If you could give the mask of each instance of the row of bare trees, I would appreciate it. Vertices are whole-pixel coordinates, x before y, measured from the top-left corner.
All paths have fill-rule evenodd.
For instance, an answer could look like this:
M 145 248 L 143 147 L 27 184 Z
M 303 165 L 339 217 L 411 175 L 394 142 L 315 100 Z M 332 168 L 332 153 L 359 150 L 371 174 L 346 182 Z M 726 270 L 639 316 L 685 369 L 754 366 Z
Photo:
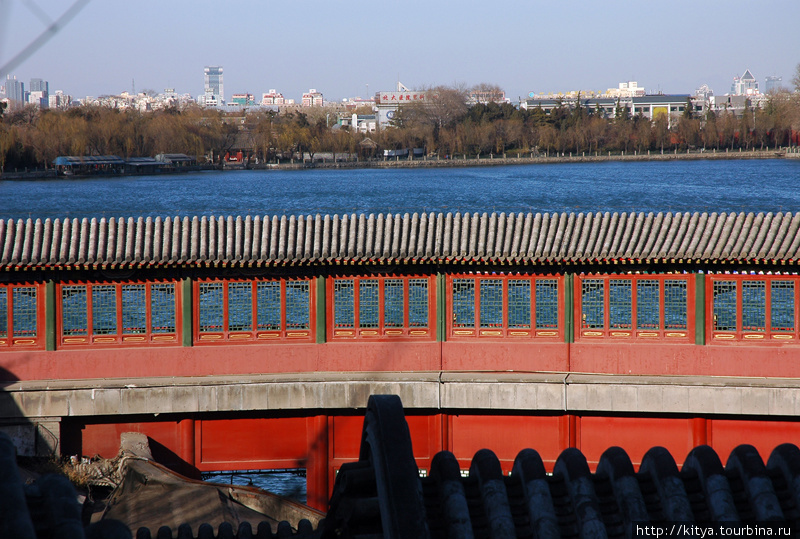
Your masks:
M 141 113 L 133 110 L 122 111 L 100 107 L 77 107 L 65 111 L 43 110 L 31 107 L 0 111 L 0 166 L 6 169 L 47 168 L 58 155 L 118 155 L 124 157 L 153 156 L 160 153 L 184 153 L 215 162 L 231 149 L 246 150 L 247 154 L 266 163 L 321 153 L 374 156 L 382 149 L 421 148 L 440 157 L 543 153 L 643 152 L 648 150 L 760 148 L 793 144 L 800 129 L 800 91 L 772 93 L 764 106 L 746 108 L 743 114 L 707 112 L 699 118 L 687 104 L 682 116 L 670 120 L 663 114 L 651 120 L 619 106 L 611 119 L 598 109 L 560 105 L 547 114 L 540 108 L 519 109 L 509 104 L 467 104 L 466 90 L 441 86 L 428 90 L 431 99 L 425 104 L 415 102 L 401 107 L 391 126 L 369 134 L 371 153 L 365 155 L 363 142 L 367 135 L 336 127 L 337 111 L 326 108 L 280 112 L 262 111 L 235 116 L 197 107 Z

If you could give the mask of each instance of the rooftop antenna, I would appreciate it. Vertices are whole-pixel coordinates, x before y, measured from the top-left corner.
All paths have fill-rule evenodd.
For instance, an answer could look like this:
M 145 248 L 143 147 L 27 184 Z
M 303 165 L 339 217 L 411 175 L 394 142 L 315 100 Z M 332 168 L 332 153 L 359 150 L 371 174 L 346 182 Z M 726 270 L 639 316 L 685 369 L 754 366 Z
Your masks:
M 135 80 L 136 79 L 132 78 L 132 90 L 131 95 L 136 95 L 135 86 Z

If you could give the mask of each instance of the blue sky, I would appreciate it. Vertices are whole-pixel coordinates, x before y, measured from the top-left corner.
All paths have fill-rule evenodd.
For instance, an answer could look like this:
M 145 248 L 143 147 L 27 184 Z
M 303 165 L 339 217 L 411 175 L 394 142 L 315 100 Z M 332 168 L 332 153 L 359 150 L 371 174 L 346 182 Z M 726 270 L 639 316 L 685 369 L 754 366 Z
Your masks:
M 705 82 L 718 94 L 729 92 L 732 78 L 749 68 L 762 86 L 767 75 L 782 76 L 787 87 L 800 60 L 800 0 L 770 0 L 568 1 L 511 0 L 504 2 L 395 0 L 210 2 L 205 0 L 93 0 L 60 32 L 11 73 L 27 84 L 32 77 L 48 79 L 51 91 L 60 89 L 76 97 L 119 93 L 135 84 L 137 91 L 173 87 L 180 93 L 202 93 L 204 65 L 223 65 L 226 96 L 245 91 L 258 95 L 274 87 L 288 98 L 299 99 L 303 91 L 316 87 L 329 101 L 393 88 L 398 78 L 408 87 L 487 83 L 499 85 L 513 101 L 533 91 L 605 90 L 623 81 L 636 80 L 650 92 L 689 93 Z M 0 66 L 5 64 L 45 29 L 45 24 L 29 7 L 32 3 L 55 20 L 74 0 L 0 0 Z

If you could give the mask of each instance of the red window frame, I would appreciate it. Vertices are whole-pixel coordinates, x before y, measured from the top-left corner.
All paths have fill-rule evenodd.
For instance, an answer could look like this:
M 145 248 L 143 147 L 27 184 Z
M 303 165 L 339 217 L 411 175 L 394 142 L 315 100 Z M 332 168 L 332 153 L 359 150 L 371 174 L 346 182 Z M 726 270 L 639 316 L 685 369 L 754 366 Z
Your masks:
M 715 344 L 723 344 L 730 343 L 745 344 L 756 343 L 760 345 L 795 345 L 800 344 L 800 276 L 789 275 L 712 274 L 708 276 L 706 295 L 706 326 L 707 342 Z M 743 330 L 743 281 L 759 281 L 765 283 L 764 331 Z M 772 329 L 772 303 L 771 284 L 777 281 L 792 282 L 794 286 L 793 294 L 794 300 L 793 325 L 793 331 L 789 332 Z M 736 283 L 736 330 L 715 330 L 714 293 L 714 283 L 732 281 Z
M 139 346 L 143 345 L 174 346 L 181 344 L 182 330 L 182 289 L 180 281 L 160 280 L 134 280 L 121 282 L 87 282 L 67 281 L 56 284 L 56 324 L 59 345 L 71 348 L 104 345 Z M 100 286 L 110 286 L 114 288 L 116 308 L 116 332 L 107 334 L 95 334 L 93 324 L 93 312 L 92 289 Z M 65 335 L 64 320 L 64 305 L 63 288 L 73 286 L 84 287 L 86 294 L 86 335 Z M 145 327 L 143 333 L 125 333 L 123 326 L 123 313 L 122 290 L 126 285 L 145 285 Z M 153 285 L 172 285 L 174 289 L 174 332 L 152 332 L 152 289 Z
M 563 342 L 565 327 L 564 321 L 565 289 L 565 280 L 563 275 L 477 273 L 449 274 L 446 279 L 447 293 L 447 340 L 498 339 L 530 339 Z M 480 282 L 499 279 L 502 284 L 502 323 L 498 327 L 482 328 L 480 324 Z M 550 281 L 555 280 L 557 285 L 557 328 L 536 328 L 536 282 L 545 280 Z M 529 328 L 509 328 L 509 316 L 508 293 L 510 281 L 528 281 L 530 285 L 530 311 Z M 466 279 L 474 281 L 474 322 L 472 326 L 457 327 L 454 323 L 455 316 L 453 284 L 456 279 Z
M 194 280 L 193 285 L 193 342 L 197 345 L 210 345 L 222 343 L 229 344 L 245 344 L 257 342 L 314 342 L 316 338 L 315 326 L 316 314 L 316 292 L 313 279 L 309 278 L 289 279 L 285 278 L 273 279 L 222 279 L 211 278 Z M 263 330 L 257 329 L 257 284 L 263 282 L 275 282 L 280 283 L 281 300 L 280 309 L 280 318 L 281 328 L 277 330 Z M 229 330 L 229 285 L 233 283 L 246 283 L 251 285 L 251 293 L 252 309 L 251 314 L 252 330 Z M 287 329 L 286 286 L 287 282 L 308 282 L 309 302 L 309 320 L 308 329 Z M 201 331 L 200 308 L 200 285 L 222 283 L 222 329 L 218 331 Z
M 436 283 L 435 276 L 421 275 L 386 275 L 354 276 L 333 276 L 328 278 L 326 284 L 326 295 L 327 299 L 326 314 L 327 335 L 334 341 L 360 339 L 376 341 L 392 341 L 400 339 L 436 340 Z M 413 280 L 426 280 L 428 296 L 427 315 L 427 326 L 409 326 L 409 283 Z M 403 281 L 403 327 L 385 326 L 385 284 L 387 280 Z M 378 281 L 378 317 L 376 327 L 360 327 L 360 283 L 366 281 Z M 342 280 L 353 282 L 353 327 L 336 327 L 335 283 Z
M 0 350 L 9 350 L 22 348 L 27 349 L 44 349 L 46 345 L 46 340 L 45 336 L 46 328 L 45 301 L 45 287 L 44 283 L 23 282 L 15 283 L 0 284 L 0 289 L 5 290 L 6 298 L 6 315 L 7 325 L 5 329 L 5 336 L 0 336 Z M 13 290 L 19 288 L 34 288 L 36 295 L 36 336 L 14 336 Z
M 668 342 L 694 343 L 695 335 L 695 279 L 693 274 L 581 274 L 574 277 L 574 309 L 575 341 L 587 341 L 599 339 L 629 340 L 640 341 L 660 340 Z M 659 281 L 659 327 L 651 329 L 638 329 L 637 324 L 637 283 L 643 281 Z M 665 285 L 666 281 L 682 281 L 686 283 L 686 329 L 665 329 Z M 610 328 L 610 281 L 631 281 L 631 328 Z M 603 328 L 588 327 L 584 322 L 583 311 L 583 283 L 588 280 L 601 280 L 603 284 Z

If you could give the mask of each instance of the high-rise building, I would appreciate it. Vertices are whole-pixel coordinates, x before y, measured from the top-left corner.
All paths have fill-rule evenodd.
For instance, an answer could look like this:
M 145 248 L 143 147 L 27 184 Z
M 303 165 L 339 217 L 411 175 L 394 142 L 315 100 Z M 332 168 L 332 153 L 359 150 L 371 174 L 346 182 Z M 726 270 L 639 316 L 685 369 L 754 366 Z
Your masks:
M 733 83 L 731 89 L 731 95 L 755 95 L 759 94 L 758 82 L 748 69 L 741 77 L 734 77 Z
M 204 91 L 206 104 L 213 102 L 216 104 L 220 104 L 224 103 L 223 66 L 205 66 L 204 71 Z
M 69 107 L 71 103 L 71 96 L 64 94 L 62 90 L 58 90 L 54 93 L 49 95 L 48 98 L 48 104 L 49 108 L 54 109 L 64 109 Z
M 24 84 L 11 75 L 7 75 L 4 88 L 4 96 L 11 101 L 22 103 L 25 101 L 25 91 Z
M 765 80 L 765 93 L 770 93 L 770 92 L 779 90 L 782 86 L 782 77 L 776 76 L 768 76 Z
M 49 82 L 39 78 L 35 78 L 30 80 L 30 84 L 29 91 L 32 92 L 42 91 L 47 95 L 49 95 Z
M 323 106 L 324 104 L 323 94 L 319 92 L 315 89 L 311 89 L 302 95 L 302 106 L 306 107 L 319 106 Z
M 48 108 L 49 104 L 49 82 L 39 78 L 30 79 L 29 90 L 27 96 L 27 102 L 40 108 Z
M 236 105 L 245 106 L 251 106 L 255 105 L 255 97 L 253 94 L 245 93 L 233 93 L 231 99 L 231 103 Z

